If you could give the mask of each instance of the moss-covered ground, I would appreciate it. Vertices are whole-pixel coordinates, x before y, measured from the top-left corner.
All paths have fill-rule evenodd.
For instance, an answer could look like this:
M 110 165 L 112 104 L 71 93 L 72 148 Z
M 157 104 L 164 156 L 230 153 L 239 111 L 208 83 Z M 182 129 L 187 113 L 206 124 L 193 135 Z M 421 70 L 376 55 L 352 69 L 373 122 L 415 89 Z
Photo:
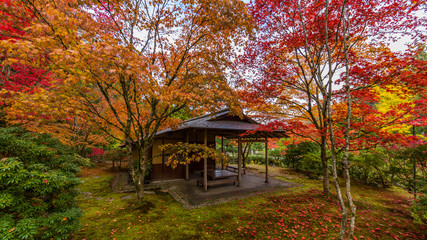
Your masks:
M 145 204 L 138 204 L 133 193 L 111 193 L 111 183 L 114 173 L 107 167 L 99 167 L 94 169 L 84 169 L 80 175 L 82 182 L 78 189 L 83 193 L 78 200 L 80 206 L 84 212 L 79 231 L 73 235 L 72 239 L 239 239 L 335 239 L 339 229 L 339 208 L 334 196 L 327 198 L 322 193 L 322 184 L 320 180 L 311 180 L 287 169 L 269 167 L 271 175 L 289 181 L 301 183 L 302 186 L 225 203 L 196 209 L 185 209 L 170 196 L 166 193 L 146 194 Z M 412 219 L 409 212 L 411 199 L 409 194 L 399 188 L 384 189 L 353 183 L 352 191 L 357 205 L 356 234 L 356 239 L 425 239 L 426 227 L 415 224 Z M 259 172 L 264 171 L 262 166 L 251 165 L 247 168 Z

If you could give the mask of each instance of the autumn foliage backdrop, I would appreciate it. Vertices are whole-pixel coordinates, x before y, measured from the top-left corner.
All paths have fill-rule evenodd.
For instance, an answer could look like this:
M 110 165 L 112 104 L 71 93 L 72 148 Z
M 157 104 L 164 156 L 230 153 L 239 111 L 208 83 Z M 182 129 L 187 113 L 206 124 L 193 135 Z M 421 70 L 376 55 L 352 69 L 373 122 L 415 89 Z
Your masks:
M 142 203 L 144 195 L 144 181 L 150 165 L 148 154 L 157 131 L 178 124 L 183 119 L 225 107 L 238 113 L 243 109 L 264 121 L 263 131 L 278 127 L 288 130 L 298 141 L 311 141 L 319 145 L 320 167 L 323 177 L 323 192 L 330 195 L 329 174 L 333 177 L 342 213 L 340 238 L 345 238 L 347 215 L 350 219 L 350 239 L 353 235 L 356 210 L 350 190 L 351 152 L 355 154 L 379 147 L 385 148 L 414 149 L 425 145 L 425 137 L 421 135 L 426 125 L 426 64 L 425 49 L 426 19 L 418 15 L 426 6 L 425 2 L 399 0 L 375 1 L 324 0 L 320 1 L 293 0 L 289 1 L 256 0 L 247 5 L 239 0 L 168 0 L 160 1 L 138 0 L 106 1 L 92 0 L 0 0 L 0 125 L 18 125 L 34 132 L 50 134 L 83 156 L 91 147 L 124 144 L 138 199 Z M 411 40 L 405 52 L 394 52 L 387 44 L 399 35 L 409 36 Z M 345 196 L 341 196 L 338 175 L 341 170 L 347 187 Z M 418 129 L 415 134 L 408 133 L 412 127 Z M 132 157 L 133 150 L 137 152 L 137 158 Z

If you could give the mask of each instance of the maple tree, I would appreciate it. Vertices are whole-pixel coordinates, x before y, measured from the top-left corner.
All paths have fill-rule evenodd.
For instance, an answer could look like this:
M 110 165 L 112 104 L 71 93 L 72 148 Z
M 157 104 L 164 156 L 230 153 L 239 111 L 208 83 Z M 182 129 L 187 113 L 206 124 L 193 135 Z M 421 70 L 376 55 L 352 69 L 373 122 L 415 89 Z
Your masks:
M 178 164 L 188 164 L 192 162 L 198 162 L 206 157 L 220 161 L 226 163 L 230 160 L 224 153 L 221 153 L 210 147 L 200 144 L 192 144 L 179 142 L 175 144 L 165 144 L 160 147 L 162 151 L 171 153 L 168 159 L 167 164 L 173 168 L 177 168 Z
M 87 118 L 85 113 L 75 109 L 82 103 L 76 100 L 79 96 L 73 96 L 64 92 L 69 91 L 68 86 L 63 86 L 51 87 L 47 89 L 39 89 L 35 92 L 31 94 L 22 92 L 17 94 L 8 100 L 11 103 L 3 109 L 7 110 L 6 118 L 8 125 L 18 124 L 33 132 L 48 133 L 57 138 L 64 144 L 67 145 L 82 156 L 84 156 L 86 151 L 91 147 L 107 145 L 108 136 L 100 131 L 98 126 Z
M 23 55 L 23 61 L 30 60 L 29 56 L 38 54 L 48 50 L 51 62 L 48 67 L 54 78 L 63 79 L 62 85 L 68 86 L 69 94 L 78 96 L 78 107 L 92 122 L 118 140 L 124 140 L 128 155 L 136 158 L 129 157 L 130 171 L 136 187 L 137 198 L 142 202 L 144 180 L 149 159 L 148 152 L 153 143 L 155 134 L 160 129 L 178 122 L 171 117 L 190 105 L 218 106 L 225 102 L 233 108 L 238 105 L 227 81 L 227 70 L 232 64 L 231 58 L 234 54 L 234 47 L 242 43 L 241 37 L 250 27 L 244 4 L 239 1 L 211 1 L 207 0 L 187 1 L 72 1 L 17 1 L 26 10 L 35 16 L 26 29 L 26 42 L 2 42 L 2 47 L 15 50 L 6 54 L 6 60 L 10 61 L 19 55 Z
M 376 91 L 379 98 L 379 103 L 378 101 L 377 107 L 378 111 L 383 114 L 389 111 L 396 109 L 393 113 L 393 115 L 401 116 L 398 118 L 404 121 L 411 117 L 412 115 L 407 113 L 404 108 L 404 105 L 411 104 L 411 100 L 412 96 L 408 92 L 406 89 L 400 86 L 387 86 L 384 88 L 374 87 L 374 91 Z M 386 131 L 404 133 L 410 132 L 411 126 L 403 124 L 396 125 L 394 123 L 393 126 L 387 126 L 387 129 L 384 130 Z M 411 108 L 411 106 L 408 107 Z
M 18 55 L 8 58 L 8 53 L 3 51 L 0 57 L 1 61 L 0 66 L 2 70 L 0 74 L 0 122 L 9 125 L 18 124 L 33 132 L 48 133 L 59 139 L 63 143 L 71 147 L 83 156 L 88 146 L 105 145 L 107 139 L 105 134 L 101 134 L 94 124 L 88 121 L 81 112 L 75 111 L 74 106 L 78 104 L 77 97 L 69 94 L 69 90 L 62 80 L 54 77 L 47 67 L 51 62 L 48 48 L 43 52 L 38 54 Z M 6 0 L 2 0 L 0 8 L 0 40 L 5 44 L 17 45 L 27 41 L 27 37 L 31 37 L 27 29 L 34 20 L 34 15 L 29 9 L 25 9 L 19 2 Z
M 254 1 L 249 7 L 253 17 L 259 28 L 256 34 L 257 38 L 248 43 L 245 54 L 240 60 L 246 68 L 243 77 L 252 80 L 241 85 L 251 90 L 243 91 L 244 99 L 258 111 L 277 113 L 282 121 L 269 126 L 278 125 L 296 133 L 317 140 L 321 148 L 321 158 L 323 170 L 323 185 L 325 193 L 329 193 L 328 158 L 326 154 L 329 148 L 335 187 L 342 212 L 340 238 L 345 238 L 348 216 L 350 220 L 349 238 L 353 237 L 356 209 L 352 201 L 350 185 L 348 154 L 354 138 L 354 130 L 371 125 L 387 124 L 388 120 L 365 125 L 362 121 L 352 123 L 352 109 L 354 104 L 368 106 L 369 111 L 374 108 L 368 104 L 378 100 L 375 95 L 368 89 L 373 86 L 402 85 L 425 94 L 425 83 L 419 81 L 425 78 L 425 62 L 414 59 L 415 51 L 399 54 L 391 52 L 385 45 L 388 39 L 397 37 L 389 34 L 402 29 L 416 40 L 424 40 L 424 34 L 416 27 L 425 24 L 425 19 L 417 18 L 415 13 L 421 4 L 410 1 L 386 1 L 379 4 L 375 1 Z M 346 185 L 346 198 L 348 202 L 349 211 L 341 194 L 337 174 L 337 154 L 340 150 L 344 152 L 342 163 Z M 371 132 L 361 131 L 367 139 L 380 132 L 378 127 L 370 127 Z M 331 109 L 340 102 L 340 119 Z M 359 108 L 358 117 L 363 118 L 363 108 Z M 315 133 L 305 131 L 309 128 L 315 128 Z
M 0 122 L 5 123 L 7 113 L 7 109 L 15 100 L 20 93 L 31 94 L 37 92 L 39 88 L 45 88 L 51 86 L 52 84 L 49 80 L 47 71 L 24 64 L 20 63 L 17 58 L 4 65 L 5 55 L 3 52 L 0 56 L 1 63 L 0 82 Z M 23 38 L 25 34 L 24 28 L 28 26 L 28 22 L 32 19 L 33 15 L 26 11 L 22 12 L 18 5 L 8 0 L 1 0 L 0 15 L 0 40 L 5 41 L 11 41 L 16 42 Z M 10 14 L 4 9 L 14 9 L 16 13 Z

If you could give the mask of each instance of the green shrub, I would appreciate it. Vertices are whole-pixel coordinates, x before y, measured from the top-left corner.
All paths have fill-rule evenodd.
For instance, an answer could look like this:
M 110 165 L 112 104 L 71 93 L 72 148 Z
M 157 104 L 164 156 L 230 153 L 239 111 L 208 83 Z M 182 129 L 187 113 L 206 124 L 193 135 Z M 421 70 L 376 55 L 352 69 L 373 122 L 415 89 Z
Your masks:
M 322 176 L 322 168 L 321 161 L 319 153 L 314 152 L 310 152 L 308 153 L 303 155 L 296 167 L 296 170 L 303 172 L 310 178 L 313 179 L 317 179 L 321 174 Z
M 247 158 L 247 162 L 249 163 L 260 164 L 264 164 L 265 162 L 265 156 L 259 155 L 249 155 Z
M 103 154 L 103 160 L 107 161 L 111 161 L 113 164 L 113 168 L 116 164 L 119 168 L 121 168 L 121 162 L 126 158 L 127 154 L 127 150 L 125 149 L 113 149 L 111 150 L 105 151 Z
M 419 198 L 413 202 L 412 209 L 412 215 L 417 222 L 423 224 L 427 223 L 427 163 L 425 155 L 427 151 L 427 144 L 420 144 L 413 148 L 409 148 L 400 146 L 395 146 L 389 149 L 383 148 L 379 148 L 363 152 L 351 159 L 352 165 L 350 169 L 351 178 L 359 180 L 365 183 L 382 187 L 388 187 L 394 184 L 402 187 L 409 191 L 414 191 L 414 162 L 416 162 L 417 180 L 416 185 L 416 189 L 419 194 Z
M 376 151 L 363 152 L 359 156 L 352 158 L 352 165 L 350 171 L 351 178 L 356 179 L 363 182 L 367 184 L 373 185 L 385 188 L 391 186 L 392 182 L 391 179 L 390 168 L 390 164 L 386 163 L 387 156 L 382 149 L 376 149 Z
M 422 144 L 414 148 L 409 148 L 404 150 L 400 159 L 401 161 L 404 155 L 407 160 L 407 165 L 409 165 L 407 168 L 412 170 L 414 161 L 417 163 L 416 190 L 418 194 L 417 198 L 414 202 L 412 206 L 411 213 L 417 223 L 427 225 L 427 160 L 426 156 L 427 150 L 427 144 Z M 407 182 L 408 188 L 413 190 L 414 184 L 413 177 L 408 177 Z
M 322 167 L 320 157 L 320 149 L 319 145 L 313 142 L 305 141 L 307 142 L 302 142 L 296 145 L 292 144 L 288 145 L 285 156 L 282 160 L 282 164 L 285 166 L 293 168 L 293 169 L 304 173 L 310 178 L 314 179 L 319 177 L 322 173 Z
M 58 141 L 44 134 L 29 133 L 18 128 L 0 128 L 0 236 L 4 239 L 67 239 L 70 233 L 74 232 L 78 227 L 81 210 L 76 206 L 75 197 L 77 193 L 74 189 L 80 183 L 75 175 L 79 170 L 79 165 L 88 163 L 87 160 L 77 156 Z
M 293 144 L 288 145 L 288 147 L 286 151 L 285 158 L 283 159 L 284 163 L 284 165 L 292 168 L 296 170 L 298 170 L 298 166 L 303 158 L 305 154 L 312 153 L 318 153 L 320 152 L 320 148 L 317 143 L 307 141 L 306 142 L 302 142 L 298 144 L 297 145 Z
M 247 158 L 247 163 L 250 163 L 264 165 L 265 163 L 265 156 L 263 155 L 249 155 Z M 269 165 L 274 166 L 277 164 L 276 158 L 269 156 L 268 157 Z
M 282 150 L 279 148 L 275 148 L 277 149 L 272 149 L 268 151 L 268 155 L 270 160 L 269 159 L 270 163 L 272 160 L 276 166 L 285 167 L 284 162 L 284 155 L 282 154 Z
M 411 214 L 414 218 L 416 223 L 421 224 L 427 224 L 427 179 L 424 177 L 418 179 L 417 184 L 418 195 L 416 200 L 414 200 L 414 201 L 411 208 Z

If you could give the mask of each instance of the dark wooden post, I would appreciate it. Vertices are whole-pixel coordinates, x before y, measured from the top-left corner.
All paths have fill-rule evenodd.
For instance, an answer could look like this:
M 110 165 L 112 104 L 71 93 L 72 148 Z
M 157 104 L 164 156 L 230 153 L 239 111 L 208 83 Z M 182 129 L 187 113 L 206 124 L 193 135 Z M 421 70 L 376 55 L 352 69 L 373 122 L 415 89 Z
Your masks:
M 267 183 L 269 182 L 268 177 L 268 140 L 267 135 L 266 133 L 265 140 L 265 182 Z
M 203 179 L 204 185 L 204 191 L 207 191 L 207 170 L 208 172 L 207 163 L 207 155 L 205 152 L 204 161 L 204 174 L 203 178 L 205 179 Z M 207 143 L 207 129 L 205 129 L 204 132 L 204 144 L 206 148 L 208 144 Z
M 221 136 L 221 153 L 224 153 L 224 145 L 223 136 Z M 222 158 L 221 161 L 221 169 L 224 169 L 224 163 Z
M 188 181 L 189 181 L 189 165 L 190 164 L 186 163 L 185 168 L 185 180 Z M 189 141 L 189 132 L 186 132 L 186 142 L 188 145 Z
M 238 177 L 237 175 L 238 186 L 241 186 L 241 169 L 242 153 L 242 143 L 240 135 L 238 138 Z
M 161 174 L 161 181 L 165 180 L 164 179 L 164 174 L 165 162 L 164 155 L 165 157 L 164 150 L 162 150 L 161 158 L 162 158 Z M 162 140 L 162 145 L 164 145 L 164 140 Z

